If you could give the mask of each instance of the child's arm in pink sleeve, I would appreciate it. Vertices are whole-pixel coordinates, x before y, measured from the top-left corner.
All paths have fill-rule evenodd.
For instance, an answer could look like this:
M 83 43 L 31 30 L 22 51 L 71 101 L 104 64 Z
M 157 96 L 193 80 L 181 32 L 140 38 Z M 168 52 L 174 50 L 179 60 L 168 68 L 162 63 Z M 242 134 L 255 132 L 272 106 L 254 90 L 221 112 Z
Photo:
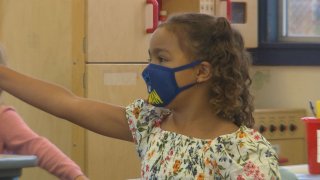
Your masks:
M 12 109 L 6 108 L 0 115 L 0 138 L 3 142 L 5 150 L 11 151 L 17 154 L 32 155 L 36 155 L 38 158 L 38 163 L 40 167 L 48 171 L 61 179 L 69 180 L 73 180 L 78 176 L 83 175 L 78 165 L 77 165 L 53 144 L 46 139 L 40 136 L 35 133 L 29 128 L 18 114 Z

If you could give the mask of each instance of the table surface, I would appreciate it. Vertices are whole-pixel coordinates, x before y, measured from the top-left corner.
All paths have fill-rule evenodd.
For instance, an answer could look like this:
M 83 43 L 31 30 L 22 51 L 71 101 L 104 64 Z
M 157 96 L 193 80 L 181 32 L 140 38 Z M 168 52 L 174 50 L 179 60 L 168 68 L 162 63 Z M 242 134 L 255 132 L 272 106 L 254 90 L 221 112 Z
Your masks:
M 32 167 L 37 165 L 37 157 L 33 155 L 14 155 L 0 154 L 0 169 L 8 169 L 17 168 Z
M 26 167 L 32 167 L 37 166 L 37 157 L 33 155 L 16 155 L 0 154 L 0 179 L 12 180 L 16 178 L 17 177 L 21 176 L 22 172 L 22 169 Z
M 313 175 L 309 174 L 308 167 L 308 165 L 306 164 L 301 164 L 297 165 L 283 166 L 281 166 L 281 167 L 288 170 L 289 171 L 295 174 L 299 180 L 317 180 L 315 179 L 319 180 L 320 178 L 320 174 L 318 175 Z

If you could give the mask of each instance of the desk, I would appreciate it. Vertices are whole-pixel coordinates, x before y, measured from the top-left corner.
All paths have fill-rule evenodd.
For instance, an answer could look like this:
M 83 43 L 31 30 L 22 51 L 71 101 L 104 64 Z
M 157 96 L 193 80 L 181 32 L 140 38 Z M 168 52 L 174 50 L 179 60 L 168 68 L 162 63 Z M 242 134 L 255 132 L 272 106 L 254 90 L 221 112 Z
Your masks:
M 319 180 L 320 178 L 320 174 L 318 175 L 313 175 L 309 174 L 308 169 L 308 165 L 306 164 L 302 164 L 298 165 L 282 166 L 279 167 L 286 169 L 291 172 L 295 174 L 299 180 Z
M 10 180 L 15 178 L 21 176 L 22 172 L 22 168 L 27 167 L 32 167 L 37 165 L 37 157 L 32 155 L 10 155 L 0 154 L 0 180 Z

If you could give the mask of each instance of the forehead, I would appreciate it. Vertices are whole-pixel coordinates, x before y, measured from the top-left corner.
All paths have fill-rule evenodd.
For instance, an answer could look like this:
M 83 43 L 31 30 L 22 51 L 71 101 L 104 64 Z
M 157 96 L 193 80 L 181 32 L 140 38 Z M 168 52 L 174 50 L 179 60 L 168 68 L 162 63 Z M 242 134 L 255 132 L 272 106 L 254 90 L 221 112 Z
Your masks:
M 172 32 L 168 31 L 166 28 L 162 27 L 156 30 L 152 36 L 152 37 L 150 41 L 150 47 L 149 47 L 151 51 L 155 49 L 165 49 L 169 51 L 181 51 L 181 50 L 177 36 Z

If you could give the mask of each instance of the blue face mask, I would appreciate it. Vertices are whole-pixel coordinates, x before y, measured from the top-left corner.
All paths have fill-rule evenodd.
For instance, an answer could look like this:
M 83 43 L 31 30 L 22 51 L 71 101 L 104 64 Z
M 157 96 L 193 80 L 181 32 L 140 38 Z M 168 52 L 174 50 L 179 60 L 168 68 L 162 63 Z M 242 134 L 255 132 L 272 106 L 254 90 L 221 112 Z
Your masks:
M 142 73 L 142 75 L 146 83 L 149 95 L 148 99 L 148 103 L 158 107 L 164 107 L 168 105 L 179 93 L 191 87 L 197 83 L 193 83 L 183 86 L 184 87 L 179 87 L 175 78 L 175 72 L 176 72 L 191 68 L 201 63 L 201 61 L 194 61 L 192 63 L 178 67 L 174 68 L 170 68 L 159 65 L 154 64 L 150 64 L 146 67 Z

